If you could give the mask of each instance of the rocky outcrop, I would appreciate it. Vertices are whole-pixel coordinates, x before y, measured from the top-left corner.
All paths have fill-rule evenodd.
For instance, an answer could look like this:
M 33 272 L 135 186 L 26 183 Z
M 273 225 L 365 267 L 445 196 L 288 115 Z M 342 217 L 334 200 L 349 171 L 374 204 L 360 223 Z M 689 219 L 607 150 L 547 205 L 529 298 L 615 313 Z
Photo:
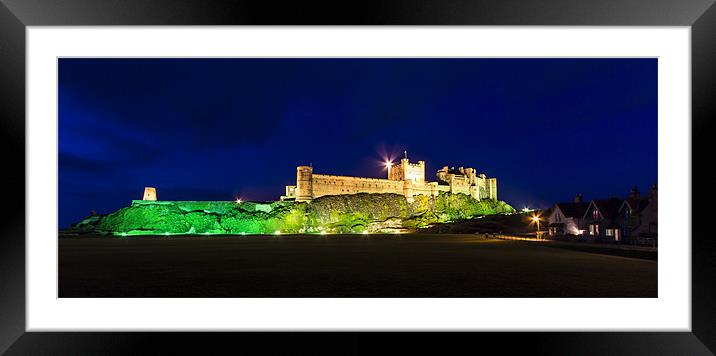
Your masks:
M 466 194 L 441 193 L 438 197 L 417 196 L 410 204 L 403 195 L 393 194 L 363 194 L 326 196 L 318 198 L 309 203 L 284 201 L 264 203 L 248 202 L 237 203 L 228 201 L 134 201 L 132 205 L 106 215 L 93 215 L 71 226 L 69 231 L 117 235 L 148 234 L 261 234 L 288 233 L 337 233 L 390 232 L 403 229 L 418 229 L 427 227 L 433 224 L 465 219 L 486 215 L 511 213 L 515 210 L 503 201 L 484 200 L 478 201 Z

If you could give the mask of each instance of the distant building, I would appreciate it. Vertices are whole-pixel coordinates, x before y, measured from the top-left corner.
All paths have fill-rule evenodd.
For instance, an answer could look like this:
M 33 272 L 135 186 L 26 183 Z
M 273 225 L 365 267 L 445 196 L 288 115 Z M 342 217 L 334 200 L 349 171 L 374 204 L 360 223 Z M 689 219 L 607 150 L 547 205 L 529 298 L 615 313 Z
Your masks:
M 146 187 L 145 186 L 142 200 L 146 200 L 155 201 L 157 200 L 156 188 L 154 187 Z

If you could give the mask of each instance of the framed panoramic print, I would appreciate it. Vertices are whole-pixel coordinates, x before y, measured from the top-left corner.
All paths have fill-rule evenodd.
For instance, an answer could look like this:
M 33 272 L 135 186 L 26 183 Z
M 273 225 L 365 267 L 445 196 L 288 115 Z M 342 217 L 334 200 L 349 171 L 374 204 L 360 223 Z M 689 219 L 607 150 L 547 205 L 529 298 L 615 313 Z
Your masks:
M 711 354 L 716 347 L 711 275 L 714 248 L 706 233 L 712 193 L 707 182 L 708 139 L 712 132 L 715 12 L 711 1 L 669 2 L 621 1 L 607 4 L 554 2 L 362 3 L 340 10 L 329 4 L 295 3 L 286 8 L 250 1 L 206 5 L 199 2 L 67 2 L 2 0 L 0 43 L 5 145 L 7 174 L 8 220 L 3 235 L 2 350 L 12 354 L 89 354 L 166 353 L 170 344 L 184 352 L 217 352 L 239 344 L 271 352 L 350 353 L 373 350 L 375 341 L 387 341 L 389 351 L 455 351 L 467 345 L 491 344 L 507 351 L 555 354 Z M 375 334 L 368 331 L 458 331 L 462 334 Z M 286 331 L 340 331 L 330 335 Z

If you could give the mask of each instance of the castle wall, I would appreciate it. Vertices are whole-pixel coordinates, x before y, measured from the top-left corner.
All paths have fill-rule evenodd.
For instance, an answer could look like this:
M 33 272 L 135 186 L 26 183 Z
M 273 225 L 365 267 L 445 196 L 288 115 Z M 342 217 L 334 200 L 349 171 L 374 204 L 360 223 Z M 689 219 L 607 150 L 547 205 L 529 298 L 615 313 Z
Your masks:
M 398 181 L 386 179 L 355 177 L 317 174 L 312 175 L 313 198 L 315 198 L 326 195 L 357 194 L 355 193 L 387 193 L 404 194 L 403 190 L 404 186 L 403 181 Z
M 426 182 L 418 183 L 413 183 L 408 181 L 405 186 L 409 186 L 409 192 L 408 190 L 409 195 L 406 194 L 407 197 L 418 196 L 416 195 L 437 196 L 440 191 L 440 187 L 437 182 L 432 182 L 424 183 Z

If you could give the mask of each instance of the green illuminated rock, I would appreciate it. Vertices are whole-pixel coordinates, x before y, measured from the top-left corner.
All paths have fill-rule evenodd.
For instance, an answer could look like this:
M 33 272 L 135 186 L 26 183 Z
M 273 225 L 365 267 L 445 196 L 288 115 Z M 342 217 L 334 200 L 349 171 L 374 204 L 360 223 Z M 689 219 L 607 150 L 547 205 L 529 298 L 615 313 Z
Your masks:
M 486 200 L 478 201 L 468 195 L 443 193 L 436 197 L 416 196 L 413 202 L 408 202 L 404 196 L 396 194 L 360 194 L 352 195 L 323 196 L 308 203 L 286 201 L 265 203 L 221 201 L 133 201 L 132 205 L 106 215 L 93 215 L 73 225 L 70 230 L 80 232 L 119 235 L 152 234 L 231 234 L 318 233 L 322 232 L 335 233 L 388 232 L 397 229 L 415 229 L 427 227 L 432 224 L 471 218 L 476 216 L 511 213 L 516 210 L 502 201 Z

